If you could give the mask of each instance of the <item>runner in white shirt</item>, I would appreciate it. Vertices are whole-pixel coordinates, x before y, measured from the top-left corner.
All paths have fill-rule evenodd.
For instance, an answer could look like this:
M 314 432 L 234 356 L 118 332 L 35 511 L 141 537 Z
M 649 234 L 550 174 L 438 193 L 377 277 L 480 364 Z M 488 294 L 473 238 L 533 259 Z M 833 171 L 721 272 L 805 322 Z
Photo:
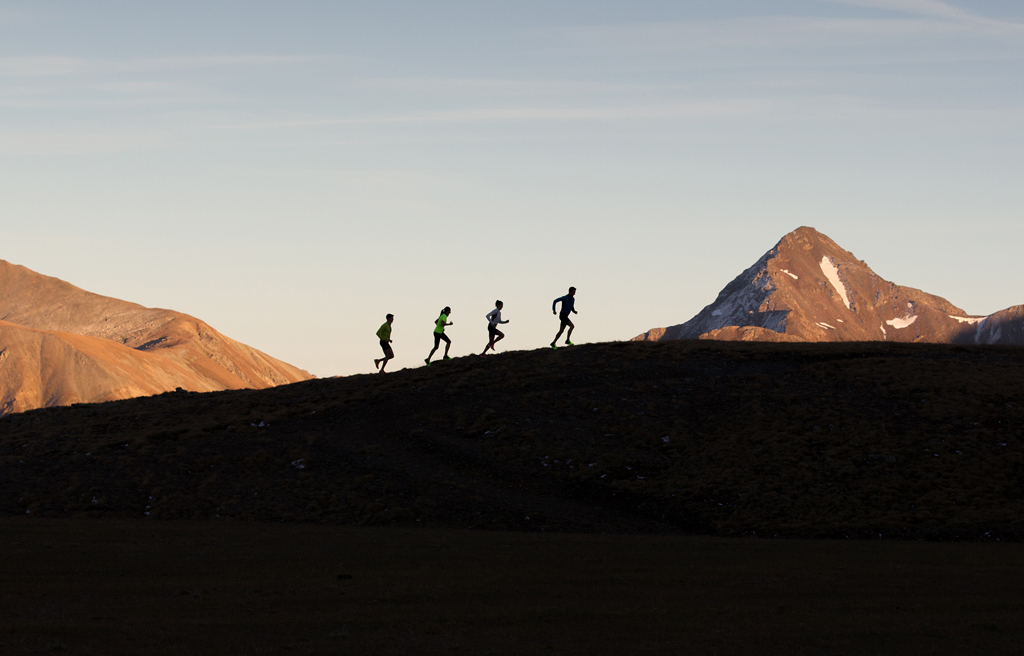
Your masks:
M 486 356 L 488 349 L 494 351 L 494 344 L 505 336 L 497 327 L 500 324 L 507 324 L 509 321 L 501 319 L 501 311 L 503 307 L 502 301 L 498 300 L 495 303 L 495 309 L 487 314 L 488 324 L 489 342 L 483 351 L 479 356 Z

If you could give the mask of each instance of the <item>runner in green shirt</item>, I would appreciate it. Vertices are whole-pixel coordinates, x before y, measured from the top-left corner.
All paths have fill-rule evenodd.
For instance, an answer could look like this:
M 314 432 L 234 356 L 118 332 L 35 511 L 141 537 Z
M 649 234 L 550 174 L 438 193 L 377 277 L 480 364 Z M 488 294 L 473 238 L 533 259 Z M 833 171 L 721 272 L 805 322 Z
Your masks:
M 444 355 L 445 360 L 451 359 L 448 355 L 451 343 L 450 339 L 444 334 L 444 328 L 454 324 L 447 321 L 451 312 L 451 308 L 446 306 L 442 311 L 435 323 L 434 335 L 434 345 L 425 361 L 428 367 L 430 364 L 430 359 L 439 347 L 440 341 L 444 341 L 446 344 Z
M 378 330 L 376 334 L 380 341 L 380 345 L 385 356 L 384 358 L 374 360 L 375 367 L 379 369 L 380 373 L 385 373 L 386 362 L 395 357 L 391 345 L 391 332 L 394 316 L 390 313 L 386 315 L 386 321 Z

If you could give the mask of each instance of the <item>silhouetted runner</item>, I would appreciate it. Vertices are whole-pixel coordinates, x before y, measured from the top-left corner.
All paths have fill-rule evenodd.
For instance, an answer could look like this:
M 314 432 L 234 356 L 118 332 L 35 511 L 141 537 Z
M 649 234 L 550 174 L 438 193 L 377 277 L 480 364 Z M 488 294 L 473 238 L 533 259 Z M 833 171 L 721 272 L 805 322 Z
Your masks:
M 574 308 L 574 296 L 576 291 L 576 287 L 570 287 L 567 295 L 554 300 L 552 306 L 553 314 L 559 314 L 560 320 L 560 327 L 553 341 L 550 345 L 553 349 L 557 349 L 556 343 L 559 338 L 567 326 L 569 329 L 566 335 L 566 345 L 572 346 L 571 337 L 574 325 L 569 318 L 570 313 L 575 314 L 577 313 Z M 560 301 L 562 303 L 561 312 L 556 312 L 555 308 Z
M 395 357 L 391 345 L 391 330 L 394 317 L 391 313 L 386 315 L 386 321 L 378 330 L 376 334 L 380 341 L 380 345 L 384 354 L 384 358 L 374 360 L 375 368 L 379 368 L 380 373 L 385 373 L 386 362 Z
M 494 351 L 494 344 L 504 338 L 504 334 L 496 327 L 500 324 L 505 324 L 509 321 L 501 319 L 501 311 L 503 307 L 502 301 L 498 300 L 495 303 L 495 309 L 487 314 L 488 324 L 489 342 L 483 351 L 480 355 L 482 356 L 486 355 L 488 349 Z
M 446 344 L 444 355 L 445 360 L 451 359 L 448 355 L 451 343 L 450 339 L 444 334 L 444 328 L 454 324 L 447 321 L 452 309 L 446 306 L 442 311 L 436 322 L 436 326 L 434 330 L 434 345 L 428 356 L 425 360 L 426 365 L 430 366 L 430 359 L 439 347 L 440 341 L 444 341 Z

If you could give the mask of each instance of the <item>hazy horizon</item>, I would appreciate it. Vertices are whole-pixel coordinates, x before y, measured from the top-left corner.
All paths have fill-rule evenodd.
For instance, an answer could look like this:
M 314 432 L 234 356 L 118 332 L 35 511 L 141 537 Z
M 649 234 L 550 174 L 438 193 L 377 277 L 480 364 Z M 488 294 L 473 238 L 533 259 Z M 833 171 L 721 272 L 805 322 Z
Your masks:
M 379 350 L 374 333 L 388 311 L 395 314 L 395 369 L 422 364 L 439 308 L 452 306 L 453 355 L 479 352 L 486 341 L 486 314 L 500 297 L 508 323 L 503 351 L 546 346 L 558 328 L 550 301 L 577 286 L 577 343 L 630 338 L 648 329 L 687 321 L 785 234 L 803 224 L 814 227 L 863 260 L 883 278 L 945 297 L 971 314 L 987 314 L 1024 301 L 1013 265 L 1022 233 L 1024 4 L 1006 1 L 812 0 L 763 3 L 727 0 L 713 3 L 522 3 L 501 7 L 467 3 L 256 3 L 0 2 L 0 164 L 5 242 L 0 258 L 104 295 L 195 315 L 225 334 L 320 376 L 371 371 Z

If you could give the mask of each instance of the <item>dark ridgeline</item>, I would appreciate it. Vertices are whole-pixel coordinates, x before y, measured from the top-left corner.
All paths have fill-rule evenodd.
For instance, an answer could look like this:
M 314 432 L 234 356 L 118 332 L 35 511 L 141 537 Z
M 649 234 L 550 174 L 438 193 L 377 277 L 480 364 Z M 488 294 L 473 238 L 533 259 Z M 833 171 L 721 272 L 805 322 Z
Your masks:
M 979 539 L 1019 539 L 1024 508 L 1024 445 L 1019 427 L 1024 416 L 1024 350 L 1009 347 L 876 343 L 776 344 L 699 341 L 583 345 L 570 349 L 509 353 L 499 358 L 456 358 L 445 366 L 298 383 L 265 390 L 169 394 L 110 403 L 38 410 L 0 419 L 0 512 L 13 515 L 110 517 L 148 519 L 231 517 L 258 520 L 585 532 L 693 532 L 726 535 Z

